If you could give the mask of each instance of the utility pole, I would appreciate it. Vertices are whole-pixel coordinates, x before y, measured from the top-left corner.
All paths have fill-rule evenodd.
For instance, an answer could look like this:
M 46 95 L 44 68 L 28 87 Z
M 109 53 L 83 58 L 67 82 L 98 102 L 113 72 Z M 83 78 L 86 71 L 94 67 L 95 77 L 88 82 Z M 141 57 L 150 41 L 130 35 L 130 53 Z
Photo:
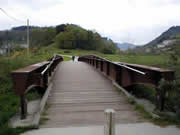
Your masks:
M 27 19 L 27 54 L 29 57 L 29 19 Z

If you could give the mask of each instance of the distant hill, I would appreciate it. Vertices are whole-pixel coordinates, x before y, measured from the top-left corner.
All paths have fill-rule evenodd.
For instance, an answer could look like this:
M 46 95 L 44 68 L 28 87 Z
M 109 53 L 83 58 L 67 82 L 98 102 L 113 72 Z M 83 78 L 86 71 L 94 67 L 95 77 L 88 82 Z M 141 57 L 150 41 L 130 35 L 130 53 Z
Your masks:
M 23 31 L 27 29 L 27 26 L 19 26 L 17 27 L 13 27 L 12 30 L 16 30 Z M 29 29 L 32 29 L 30 30 L 34 29 L 41 28 L 38 26 L 29 26 Z
M 168 30 L 163 33 L 158 37 L 153 40 L 144 46 L 154 46 L 161 43 L 165 40 L 167 40 L 171 39 L 178 34 L 180 34 L 180 26 L 174 26 L 168 29 Z
M 180 26 L 174 26 L 168 29 L 168 30 L 164 32 L 158 37 L 153 40 L 147 44 L 143 46 L 137 47 L 133 50 L 137 53 L 143 53 L 143 52 L 147 53 L 162 54 L 162 53 L 167 54 L 175 51 L 180 50 L 180 45 L 179 47 L 180 41 Z
M 136 47 L 134 44 L 128 43 L 116 43 L 116 44 L 118 47 L 119 48 L 123 51 L 127 50 L 128 48 L 132 49 Z

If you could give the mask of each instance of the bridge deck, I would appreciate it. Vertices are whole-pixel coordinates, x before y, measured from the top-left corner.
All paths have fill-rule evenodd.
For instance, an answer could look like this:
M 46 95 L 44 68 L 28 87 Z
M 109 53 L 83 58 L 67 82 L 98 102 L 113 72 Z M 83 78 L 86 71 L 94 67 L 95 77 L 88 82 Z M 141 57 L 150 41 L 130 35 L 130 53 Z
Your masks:
M 126 97 L 112 85 L 111 81 L 106 78 L 92 67 L 85 63 L 81 62 L 74 62 L 68 61 L 70 62 L 63 62 L 59 65 L 53 80 L 53 87 L 50 95 L 48 98 L 48 102 L 49 108 L 47 111 L 47 116 L 41 116 L 43 117 L 47 117 L 49 120 L 44 123 L 41 127 L 51 127 L 74 126 L 80 126 L 95 125 L 104 124 L 104 109 L 111 108 L 116 110 L 116 122 L 121 123 L 133 123 L 137 122 L 142 121 L 136 112 L 134 112 L 133 107 L 127 103 Z

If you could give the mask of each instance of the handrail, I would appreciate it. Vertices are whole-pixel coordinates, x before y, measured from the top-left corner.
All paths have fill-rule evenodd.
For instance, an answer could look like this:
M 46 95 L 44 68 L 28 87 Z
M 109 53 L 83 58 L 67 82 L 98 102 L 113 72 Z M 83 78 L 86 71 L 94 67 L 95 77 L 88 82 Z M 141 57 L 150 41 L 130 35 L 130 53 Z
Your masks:
M 116 64 L 118 65 L 119 65 L 128 69 L 134 71 L 143 75 L 146 75 L 146 73 L 139 70 L 137 70 L 135 69 L 122 64 Z M 115 64 L 117 63 L 113 63 Z
M 157 85 L 160 78 L 165 78 L 165 79 L 170 81 L 173 80 L 174 76 L 174 71 L 172 70 L 165 69 L 153 67 L 141 65 L 133 64 L 118 62 L 114 62 L 110 61 L 105 58 L 103 58 L 100 56 L 95 55 L 91 54 L 92 55 L 88 55 L 80 56 L 78 60 L 86 62 L 97 68 L 100 68 L 102 72 L 108 72 L 105 74 L 109 74 L 109 71 L 112 72 L 110 70 L 114 70 L 113 72 L 116 72 L 117 79 L 120 79 L 119 76 L 123 77 L 122 76 L 120 72 L 122 71 L 124 74 L 128 75 L 130 80 L 128 81 L 132 81 L 131 79 L 135 80 L 133 79 L 135 78 L 129 77 L 132 76 L 137 77 L 136 81 L 150 82 L 156 85 Z M 111 65 L 115 65 L 116 67 L 117 68 L 111 67 L 110 67 L 111 69 L 109 70 L 108 62 Z M 122 67 L 129 73 L 127 74 L 123 71 L 120 68 L 121 67 Z M 141 78 L 138 78 L 138 76 L 136 73 L 143 75 Z M 114 76 L 115 73 L 110 74 L 113 76 Z M 127 70 L 133 71 L 132 73 Z M 144 81 L 142 78 L 145 78 Z M 132 74 L 134 73 L 135 75 Z M 101 64 L 102 62 L 102 66 Z M 119 68 L 118 67 L 119 65 Z M 107 71 L 104 71 L 105 70 Z M 118 71 L 119 70 L 121 71 Z
M 141 74 L 143 75 L 147 74 L 146 73 L 139 70 L 135 69 L 123 64 L 115 63 L 111 61 L 110 61 L 105 58 L 95 55 L 87 55 L 83 57 L 91 56 L 96 57 L 99 59 L 112 63 L 116 65 L 121 66 L 128 69 Z
M 45 75 L 43 74 L 49 69 L 56 58 L 57 55 L 54 55 L 53 59 L 51 61 L 41 73 L 41 75 Z
M 49 65 L 47 65 L 45 69 L 41 72 L 41 75 L 45 75 L 43 74 L 49 69 Z

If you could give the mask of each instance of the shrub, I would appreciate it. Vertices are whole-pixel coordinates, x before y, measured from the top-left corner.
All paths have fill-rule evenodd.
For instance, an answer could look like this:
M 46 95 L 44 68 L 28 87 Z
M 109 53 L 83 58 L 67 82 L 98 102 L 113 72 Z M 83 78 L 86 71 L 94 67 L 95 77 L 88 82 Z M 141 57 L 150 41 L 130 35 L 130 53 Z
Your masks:
M 63 52 L 65 53 L 73 53 L 71 51 L 67 50 L 65 51 Z
M 114 54 L 115 53 L 113 49 L 109 48 L 104 48 L 102 51 L 102 53 L 107 54 Z
M 155 94 L 155 89 L 153 87 L 142 84 L 138 84 L 136 85 L 135 85 L 131 87 L 132 93 L 133 94 L 137 97 L 140 98 L 144 98 L 149 100 L 153 103 L 155 103 L 155 97 L 156 99 Z

